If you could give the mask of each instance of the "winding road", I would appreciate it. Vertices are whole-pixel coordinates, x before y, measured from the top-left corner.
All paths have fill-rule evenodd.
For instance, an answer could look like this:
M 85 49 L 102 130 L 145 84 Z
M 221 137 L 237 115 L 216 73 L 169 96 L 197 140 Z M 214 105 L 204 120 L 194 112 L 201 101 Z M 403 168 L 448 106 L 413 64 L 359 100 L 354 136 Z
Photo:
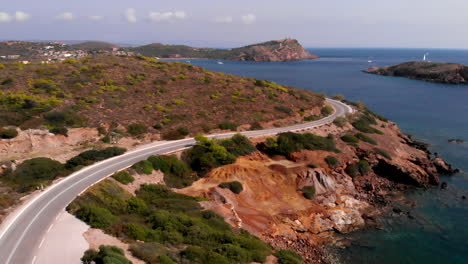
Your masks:
M 0 264 L 34 264 L 37 253 L 40 249 L 43 237 L 51 228 L 60 212 L 79 195 L 91 186 L 104 179 L 110 175 L 152 155 L 162 154 L 190 147 L 196 142 L 193 138 L 154 143 L 142 146 L 134 150 L 113 158 L 102 161 L 76 172 L 57 183 L 51 186 L 19 208 L 8 217 L 0 228 Z M 296 125 L 288 127 L 267 129 L 263 130 L 240 132 L 246 137 L 258 137 L 269 136 L 288 131 L 300 131 L 331 123 L 336 118 L 353 112 L 352 108 L 345 104 L 328 98 L 327 103 L 333 107 L 335 111 L 332 115 L 316 121 Z M 211 138 L 227 138 L 233 136 L 235 132 L 207 136 Z M 58 253 L 61 248 L 57 248 Z

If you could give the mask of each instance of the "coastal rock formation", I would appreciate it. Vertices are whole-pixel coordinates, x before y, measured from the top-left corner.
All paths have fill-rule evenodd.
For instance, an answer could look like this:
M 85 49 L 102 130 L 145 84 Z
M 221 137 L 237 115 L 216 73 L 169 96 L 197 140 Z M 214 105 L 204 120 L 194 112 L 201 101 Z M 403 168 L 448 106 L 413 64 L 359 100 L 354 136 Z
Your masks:
M 460 64 L 450 63 L 438 63 L 421 61 L 419 62 L 408 62 L 392 66 L 380 67 L 373 67 L 363 71 L 363 72 L 374 74 L 388 76 L 394 76 L 426 81 L 435 82 L 455 84 L 464 84 L 468 83 L 468 66 Z
M 276 247 L 296 250 L 302 254 L 306 263 L 328 263 L 326 252 L 320 250 L 323 243 L 338 242 L 335 234 L 346 233 L 369 226 L 380 226 L 376 220 L 386 209 L 391 210 L 390 201 L 392 194 L 400 192 L 409 188 L 435 186 L 440 182 L 438 174 L 442 165 L 447 164 L 439 158 L 432 160 L 428 151 L 400 131 L 394 123 L 378 121 L 378 126 L 383 134 L 371 134 L 381 152 L 375 151 L 375 145 L 365 142 L 360 142 L 356 145 L 348 144 L 338 139 L 336 143 L 340 153 L 317 150 L 303 150 L 293 153 L 287 157 L 281 156 L 270 157 L 260 152 L 239 158 L 236 163 L 215 169 L 189 187 L 178 191 L 182 193 L 211 199 L 201 203 L 205 208 L 216 211 L 235 227 L 246 229 Z M 352 175 L 347 168 L 361 160 L 368 162 L 370 170 L 359 175 Z M 240 181 L 244 190 L 239 194 L 235 194 L 228 190 L 217 187 L 221 182 Z M 337 131 L 336 138 L 344 134 L 354 132 L 352 127 L 339 128 L 331 125 L 321 129 Z M 306 186 L 313 186 L 316 195 L 310 200 L 306 199 L 301 190 Z M 323 160 L 330 155 L 335 155 L 339 160 L 340 166 L 330 166 Z M 309 250 L 303 251 L 305 244 Z
M 247 61 L 295 61 L 299 60 L 314 59 L 319 57 L 311 54 L 303 48 L 297 40 L 293 39 L 285 39 L 283 40 L 270 41 L 258 44 L 248 46 L 232 50 L 229 58 L 230 60 Z

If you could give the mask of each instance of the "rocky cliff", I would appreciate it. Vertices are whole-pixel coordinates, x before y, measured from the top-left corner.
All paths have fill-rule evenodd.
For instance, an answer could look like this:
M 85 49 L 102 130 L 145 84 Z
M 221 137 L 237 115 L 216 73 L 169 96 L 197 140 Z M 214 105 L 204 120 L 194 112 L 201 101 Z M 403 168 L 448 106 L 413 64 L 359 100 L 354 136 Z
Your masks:
M 396 76 L 419 80 L 434 82 L 457 84 L 464 84 L 468 83 L 468 66 L 460 64 L 448 63 L 440 63 L 426 62 L 420 61 L 422 62 L 408 62 L 392 66 L 380 67 L 373 67 L 363 71 L 363 72 L 374 74 L 388 76 Z
M 294 61 L 299 60 L 314 59 L 319 57 L 311 54 L 306 50 L 305 50 L 297 40 L 293 39 L 283 39 L 285 40 L 270 41 L 258 44 L 248 46 L 232 50 L 229 59 L 233 60 L 246 61 Z
M 189 187 L 181 190 L 185 194 L 202 196 L 211 199 L 202 203 L 204 207 L 214 210 L 224 216 L 226 220 L 234 226 L 245 229 L 271 243 L 274 247 L 292 249 L 302 254 L 306 263 L 330 263 L 329 257 L 321 245 L 331 243 L 338 243 L 336 234 L 349 232 L 369 226 L 376 226 L 379 215 L 389 207 L 389 200 L 395 193 L 409 188 L 435 185 L 439 183 L 439 172 L 449 173 L 451 169 L 441 159 L 433 159 L 423 145 L 416 143 L 408 136 L 402 133 L 393 122 L 378 121 L 377 127 L 383 134 L 369 134 L 370 140 L 353 143 L 347 143 L 339 138 L 356 132 L 354 128 L 349 124 L 342 128 L 332 125 L 317 129 L 312 133 L 325 135 L 329 133 L 335 134 L 336 143 L 339 153 L 317 150 L 304 150 L 292 153 L 287 156 L 268 156 L 261 152 L 239 158 L 236 163 L 215 169 L 206 176 Z M 218 187 L 221 182 L 239 181 L 243 187 L 243 191 L 237 195 L 226 189 Z M 316 196 L 312 199 L 306 199 L 302 191 L 305 186 L 313 186 Z M 328 165 L 325 158 L 332 155 L 340 162 L 335 166 Z M 355 170 L 349 169 L 357 164 L 369 164 Z

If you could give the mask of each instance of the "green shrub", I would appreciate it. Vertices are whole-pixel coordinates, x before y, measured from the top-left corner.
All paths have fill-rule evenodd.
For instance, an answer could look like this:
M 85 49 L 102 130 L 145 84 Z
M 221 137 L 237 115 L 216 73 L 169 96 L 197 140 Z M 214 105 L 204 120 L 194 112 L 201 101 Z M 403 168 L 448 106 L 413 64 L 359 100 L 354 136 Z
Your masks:
M 321 117 L 316 115 L 312 115 L 304 117 L 304 121 L 308 121 L 307 122 L 311 121 L 315 121 L 321 119 Z
M 152 173 L 153 171 L 153 166 L 151 162 L 147 160 L 142 160 L 133 165 L 132 168 L 139 174 L 146 174 L 148 175 Z
M 219 128 L 223 130 L 229 130 L 236 131 L 238 126 L 239 125 L 232 122 L 223 122 L 218 125 Z
M 239 133 L 237 133 L 237 134 L 230 138 L 221 140 L 219 143 L 221 146 L 225 147 L 227 151 L 237 157 L 247 155 L 256 151 L 256 149 L 252 144 L 248 138 Z
M 345 96 L 341 94 L 337 94 L 333 96 L 332 95 L 332 99 L 340 101 L 343 101 L 345 98 Z
M 132 124 L 130 124 L 127 128 L 127 132 L 131 134 L 133 136 L 137 136 L 141 135 L 145 133 L 147 133 L 148 129 L 144 124 L 136 123 Z
M 131 197 L 131 198 L 127 200 L 127 211 L 130 213 L 135 213 L 141 215 L 146 215 L 149 209 L 147 205 L 144 201 L 140 199 L 135 197 Z
M 276 140 L 270 139 L 271 142 L 266 146 L 266 151 L 270 154 L 277 154 L 286 156 L 290 154 L 304 149 L 311 150 L 323 150 L 337 152 L 333 137 L 331 134 L 325 137 L 318 136 L 310 133 L 306 133 L 302 134 L 290 132 L 281 133 Z
M 337 126 L 342 128 L 342 127 L 346 126 L 346 125 L 348 122 L 347 118 L 343 117 L 338 117 L 333 121 L 333 125 L 334 124 Z
M 280 105 L 279 105 L 274 107 L 275 109 L 276 110 L 287 114 L 290 115 L 294 112 L 288 107 Z
M 374 151 L 378 154 L 386 158 L 387 159 L 392 160 L 392 159 L 391 155 L 386 152 L 383 150 L 378 148 L 374 148 Z
M 341 137 L 341 138 L 344 142 L 349 143 L 358 143 L 359 141 L 359 139 L 353 135 L 349 134 L 347 134 Z
M 67 137 L 68 137 L 68 129 L 65 127 L 56 127 L 51 129 L 50 128 L 49 132 L 57 135 L 63 135 Z
M 334 111 L 334 109 L 329 105 L 324 105 L 326 106 L 322 107 L 321 112 L 322 116 L 327 116 L 331 115 Z
M 211 140 L 205 137 L 201 136 L 196 136 L 197 144 L 190 149 L 186 150 L 183 155 L 183 158 L 192 169 L 193 170 L 203 174 L 214 168 L 232 163 L 236 161 L 236 156 L 231 153 L 229 153 L 227 149 L 215 140 Z
M 45 113 L 43 116 L 49 125 L 56 127 L 61 127 L 65 126 L 76 127 L 83 126 L 85 122 L 84 118 L 80 117 L 72 110 L 69 110 L 65 111 L 60 111 L 62 112 L 57 111 Z
M 340 164 L 338 159 L 336 157 L 332 156 L 327 156 L 326 158 L 325 156 L 325 161 L 329 166 L 333 168 L 333 167 L 337 167 Z
M 161 170 L 164 174 L 164 180 L 167 185 L 174 188 L 182 188 L 191 185 L 192 182 L 198 179 L 198 177 L 192 175 L 190 167 L 184 162 L 180 160 L 175 156 L 152 156 L 147 159 L 152 165 L 155 170 Z
M 357 166 L 355 165 L 357 164 L 351 164 L 353 165 L 348 165 L 345 170 L 346 173 L 353 178 L 359 175 L 359 170 Z
M 40 157 L 27 160 L 22 163 L 18 165 L 15 171 L 7 170 L 0 176 L 0 179 L 4 182 L 16 188 L 17 192 L 26 192 L 32 190 L 32 189 L 41 185 L 46 185 L 58 177 L 64 176 L 68 173 L 60 162 L 47 158 Z
M 4 86 L 12 84 L 14 81 L 11 77 L 9 77 L 0 82 L 0 85 L 3 85 Z
M 302 256 L 295 252 L 294 251 L 282 249 L 273 254 L 278 258 L 278 264 L 301 264 L 303 263 L 303 259 Z
M 218 186 L 222 188 L 226 188 L 232 191 L 233 193 L 238 194 L 242 192 L 243 191 L 243 187 L 241 183 L 237 181 L 234 181 L 230 182 L 225 182 L 218 185 Z
M 178 130 L 180 129 L 172 129 L 162 134 L 162 139 L 167 140 L 177 140 L 185 138 L 186 135 L 185 135 Z M 185 133 L 185 131 L 183 130 L 181 131 Z
M 108 209 L 89 204 L 85 204 L 76 213 L 77 218 L 87 223 L 92 227 L 97 228 L 104 228 L 109 226 L 118 222 L 119 218 L 111 213 Z
M 101 245 L 98 252 L 92 249 L 86 251 L 84 255 L 81 259 L 82 263 L 91 263 L 93 262 L 97 264 L 131 264 L 133 263 L 126 258 L 123 250 L 117 247 L 113 246 L 107 246 Z
M 39 80 L 34 81 L 33 86 L 33 92 L 40 93 L 56 94 L 61 91 L 56 82 L 52 80 L 41 79 L 37 79 Z
M 314 198 L 315 194 L 316 191 L 314 186 L 306 186 L 302 188 L 302 192 L 304 197 L 309 200 L 312 200 Z
M 120 171 L 113 174 L 112 177 L 119 182 L 126 185 L 127 184 L 132 183 L 135 179 L 131 174 L 124 170 L 122 171 Z
M 368 161 L 364 160 L 360 160 L 356 165 L 361 175 L 366 175 L 370 173 L 371 171 L 370 165 L 369 165 Z
M 6 128 L 8 129 L 2 128 L 0 128 L 0 138 L 3 139 L 11 139 L 16 137 L 17 135 L 18 137 L 18 133 L 16 129 Z
M 369 115 L 363 114 L 357 120 L 352 123 L 353 126 L 358 130 L 362 132 L 367 133 L 384 134 L 381 131 L 373 127 L 370 126 L 373 125 L 377 125 L 377 123 L 373 117 Z
M 171 258 L 166 255 L 160 255 L 158 258 L 159 264 L 176 264 L 176 262 L 171 259 Z
M 361 133 L 357 133 L 355 136 L 359 139 L 365 142 L 369 143 L 373 145 L 377 145 L 377 142 L 373 139 L 370 137 L 366 135 Z
M 95 162 L 100 161 L 116 156 L 120 155 L 126 152 L 126 149 L 117 147 L 111 147 L 101 150 L 90 150 L 83 152 L 67 161 L 65 167 L 69 169 L 73 169 L 79 166 L 87 166 L 92 164 Z

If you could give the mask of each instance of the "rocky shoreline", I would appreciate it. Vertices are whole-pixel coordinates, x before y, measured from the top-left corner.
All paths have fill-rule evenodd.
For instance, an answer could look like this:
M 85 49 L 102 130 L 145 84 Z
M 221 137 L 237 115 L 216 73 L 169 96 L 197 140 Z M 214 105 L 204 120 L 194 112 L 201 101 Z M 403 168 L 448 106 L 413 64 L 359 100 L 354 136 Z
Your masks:
M 378 219 L 389 213 L 412 217 L 410 211 L 393 206 L 393 200 L 416 188 L 429 188 L 440 184 L 439 174 L 449 175 L 458 172 L 436 155 L 434 158 L 425 144 L 414 140 L 409 136 L 400 132 L 397 126 L 391 122 L 378 121 L 377 127 L 383 131 L 383 135 L 372 135 L 380 148 L 391 155 L 391 159 L 375 152 L 372 144 L 361 142 L 354 146 L 337 140 L 339 166 L 332 167 L 322 162 L 323 158 L 330 154 L 325 151 L 315 151 L 303 150 L 292 154 L 287 157 L 275 156 L 271 157 L 259 152 L 241 158 L 235 163 L 214 170 L 191 186 L 180 191 L 185 194 L 196 195 L 211 199 L 201 204 L 206 208 L 213 210 L 225 217 L 226 221 L 235 226 L 245 229 L 277 247 L 298 251 L 304 258 L 304 263 L 332 263 L 336 256 L 325 248 L 331 245 L 344 247 L 350 242 L 342 238 L 343 234 L 366 228 L 383 228 Z M 359 160 L 367 160 L 372 171 L 364 175 L 350 176 L 347 168 Z M 217 187 L 219 183 L 235 180 L 242 183 L 244 190 L 239 196 Z M 354 130 L 351 126 L 340 128 L 331 125 L 314 132 L 318 134 L 328 131 L 337 131 L 337 137 Z M 312 201 L 305 200 L 300 191 L 305 186 L 315 186 L 315 197 Z

